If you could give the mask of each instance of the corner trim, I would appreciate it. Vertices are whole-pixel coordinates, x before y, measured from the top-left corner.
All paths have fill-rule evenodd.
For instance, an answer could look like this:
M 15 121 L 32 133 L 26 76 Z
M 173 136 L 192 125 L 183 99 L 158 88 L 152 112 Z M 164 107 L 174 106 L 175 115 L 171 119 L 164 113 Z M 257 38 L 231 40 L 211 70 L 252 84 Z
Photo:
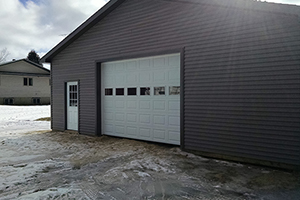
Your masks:
M 180 147 L 183 151 L 185 149 L 184 132 L 184 117 L 185 113 L 184 108 L 184 98 L 185 94 L 184 87 L 185 89 L 184 82 L 184 75 L 185 61 L 184 63 L 185 55 L 185 47 L 181 49 L 180 56 Z
M 101 62 L 96 62 L 96 113 L 96 134 L 97 136 L 101 136 L 102 134 L 102 112 L 101 105 L 102 107 L 101 94 Z

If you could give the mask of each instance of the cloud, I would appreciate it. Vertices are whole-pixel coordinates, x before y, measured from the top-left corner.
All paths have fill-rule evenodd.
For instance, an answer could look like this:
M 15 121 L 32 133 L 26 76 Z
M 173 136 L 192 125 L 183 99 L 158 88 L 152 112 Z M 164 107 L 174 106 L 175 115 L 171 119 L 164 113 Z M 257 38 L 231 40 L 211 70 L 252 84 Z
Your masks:
M 27 0 L 22 3 L 18 0 L 0 1 L 0 49 L 7 48 L 10 53 L 6 60 L 25 58 L 31 49 L 36 50 L 41 57 L 64 38 L 67 35 L 71 32 L 105 4 L 108 0 L 41 0 Z
M 267 2 L 272 2 L 276 3 L 289 4 L 296 5 L 300 5 L 300 0 L 267 0 Z

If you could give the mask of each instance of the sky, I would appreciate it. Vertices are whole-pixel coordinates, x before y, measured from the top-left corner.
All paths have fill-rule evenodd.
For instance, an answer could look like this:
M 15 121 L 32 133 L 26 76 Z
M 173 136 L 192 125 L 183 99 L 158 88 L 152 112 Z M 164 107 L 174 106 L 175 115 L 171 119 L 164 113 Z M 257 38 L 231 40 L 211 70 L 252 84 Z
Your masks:
M 0 51 L 5 48 L 9 51 L 9 55 L 5 61 L 10 61 L 16 59 L 26 58 L 28 54 L 31 50 L 35 50 L 41 58 L 44 55 L 87 19 L 110 0 L 0 0 Z M 300 0 L 268 0 L 271 2 L 300 5 Z

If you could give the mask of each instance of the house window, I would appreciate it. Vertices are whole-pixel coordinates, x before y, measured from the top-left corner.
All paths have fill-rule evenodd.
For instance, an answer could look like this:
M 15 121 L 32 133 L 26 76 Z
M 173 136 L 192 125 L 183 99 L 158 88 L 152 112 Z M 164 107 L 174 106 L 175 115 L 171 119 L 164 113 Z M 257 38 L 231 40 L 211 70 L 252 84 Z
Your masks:
M 14 99 L 12 98 L 4 98 L 3 100 L 3 104 L 6 105 L 13 105 L 14 103 Z
M 31 78 L 29 78 L 29 86 L 33 86 L 33 79 Z
M 23 85 L 25 86 L 29 86 L 27 85 L 32 86 L 33 86 L 33 79 L 31 78 L 23 78 Z
M 33 97 L 32 99 L 32 103 L 35 105 L 37 105 L 41 104 L 40 98 L 38 97 Z
M 23 80 L 24 86 L 27 86 L 28 85 L 28 81 L 27 80 L 29 79 L 25 78 Z

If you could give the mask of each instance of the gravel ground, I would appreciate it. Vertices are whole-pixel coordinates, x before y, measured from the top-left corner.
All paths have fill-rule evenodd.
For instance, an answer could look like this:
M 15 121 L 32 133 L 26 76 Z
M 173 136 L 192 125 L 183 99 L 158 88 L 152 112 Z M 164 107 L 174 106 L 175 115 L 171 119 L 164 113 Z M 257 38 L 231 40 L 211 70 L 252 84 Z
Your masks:
M 300 199 L 300 186 L 299 173 L 217 160 L 205 158 L 181 151 L 178 147 L 104 136 L 100 137 L 90 137 L 72 133 L 60 132 L 39 131 L 39 132 L 0 134 L 0 199 L 225 199 L 296 199 Z

